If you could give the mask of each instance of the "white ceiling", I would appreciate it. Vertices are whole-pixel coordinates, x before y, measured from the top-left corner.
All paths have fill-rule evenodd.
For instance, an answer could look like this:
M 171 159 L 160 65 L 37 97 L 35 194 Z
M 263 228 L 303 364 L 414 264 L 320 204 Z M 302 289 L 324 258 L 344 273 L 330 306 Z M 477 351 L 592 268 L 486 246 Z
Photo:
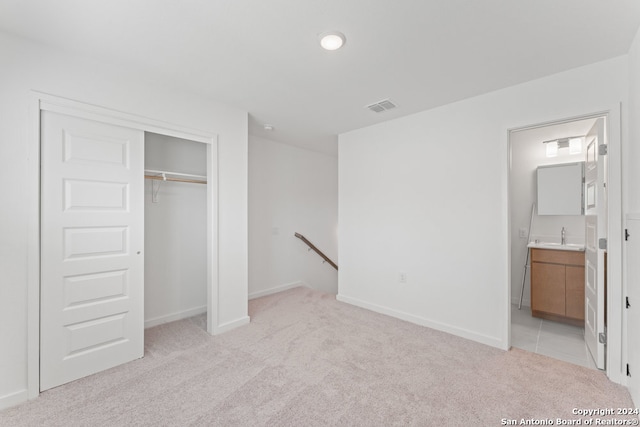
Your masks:
M 80 54 L 91 55 L 154 74 L 154 78 L 250 112 L 250 133 L 334 155 L 337 151 L 337 134 L 627 53 L 640 22 L 640 1 L 634 0 L 197 0 L 0 0 L 0 30 Z M 340 51 L 326 52 L 319 47 L 317 35 L 330 29 L 344 32 L 348 41 Z M 375 115 L 364 106 L 389 97 L 399 108 Z M 268 133 L 261 128 L 263 123 L 271 123 L 276 130 Z

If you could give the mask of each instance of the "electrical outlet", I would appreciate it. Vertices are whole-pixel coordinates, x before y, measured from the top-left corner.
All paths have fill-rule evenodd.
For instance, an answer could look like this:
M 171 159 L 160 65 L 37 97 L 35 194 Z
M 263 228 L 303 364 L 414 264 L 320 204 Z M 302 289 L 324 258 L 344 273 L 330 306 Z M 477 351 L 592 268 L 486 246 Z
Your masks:
M 527 236 L 527 229 L 525 228 L 520 228 L 519 231 L 519 237 L 522 238 L 526 238 Z
M 407 274 L 403 272 L 400 272 L 399 275 L 399 282 L 402 283 L 407 283 Z

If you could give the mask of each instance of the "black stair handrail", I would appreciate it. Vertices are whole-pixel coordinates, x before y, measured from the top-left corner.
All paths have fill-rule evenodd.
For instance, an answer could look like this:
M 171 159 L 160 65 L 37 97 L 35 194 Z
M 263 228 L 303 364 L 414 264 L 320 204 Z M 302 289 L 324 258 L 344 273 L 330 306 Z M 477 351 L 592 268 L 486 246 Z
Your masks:
M 337 270 L 338 270 L 338 265 L 329 258 L 321 251 L 307 239 L 302 235 L 296 232 L 294 236 L 298 238 L 301 240 L 306 244 L 320 256 L 328 263 Z

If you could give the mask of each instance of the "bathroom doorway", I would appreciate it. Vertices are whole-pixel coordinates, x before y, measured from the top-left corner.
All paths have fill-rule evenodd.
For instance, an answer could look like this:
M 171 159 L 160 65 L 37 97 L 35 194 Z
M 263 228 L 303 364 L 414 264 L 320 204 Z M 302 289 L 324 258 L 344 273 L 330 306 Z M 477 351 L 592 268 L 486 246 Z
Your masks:
M 585 341 L 585 314 L 589 318 L 588 304 L 585 304 L 585 277 L 592 277 L 590 268 L 585 266 L 585 250 L 587 242 L 585 209 L 587 196 L 584 183 L 584 167 L 590 140 L 588 135 L 597 124 L 605 122 L 606 116 L 601 114 L 510 130 L 509 135 L 509 188 L 511 316 L 511 346 L 596 370 L 597 364 Z M 543 172 L 570 168 L 579 169 L 577 191 L 579 211 L 548 210 L 548 205 L 540 210 L 537 197 L 544 197 L 543 180 L 538 188 L 538 168 Z M 557 190 L 552 180 L 551 191 Z M 591 325 L 587 320 L 588 333 Z M 590 313 L 592 321 L 596 314 Z M 601 319 L 606 322 L 604 312 Z M 602 298 L 606 293 L 602 288 Z M 606 176 L 606 167 L 602 176 Z

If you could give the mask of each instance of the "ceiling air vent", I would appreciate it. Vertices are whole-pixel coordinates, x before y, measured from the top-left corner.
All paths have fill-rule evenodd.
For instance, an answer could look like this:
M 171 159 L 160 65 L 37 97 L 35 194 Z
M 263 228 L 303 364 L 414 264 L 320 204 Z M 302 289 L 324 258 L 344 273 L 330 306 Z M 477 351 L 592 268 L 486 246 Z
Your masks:
M 396 108 L 396 106 L 393 102 L 388 99 L 385 99 L 369 105 L 365 107 L 374 112 L 379 113 L 395 108 Z

